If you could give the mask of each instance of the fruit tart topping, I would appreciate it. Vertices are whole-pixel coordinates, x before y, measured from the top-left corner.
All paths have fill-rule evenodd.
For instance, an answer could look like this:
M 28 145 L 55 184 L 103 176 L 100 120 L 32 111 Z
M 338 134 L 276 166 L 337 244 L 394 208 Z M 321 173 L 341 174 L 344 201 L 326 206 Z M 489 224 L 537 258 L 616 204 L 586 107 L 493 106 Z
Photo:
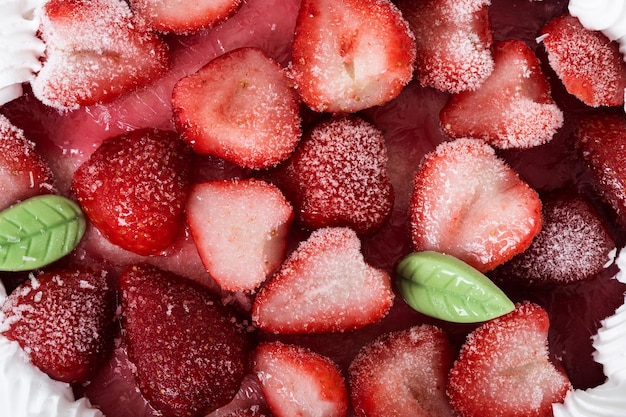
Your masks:
M 72 182 L 73 191 L 90 221 L 113 243 L 133 252 L 143 255 L 156 254 L 171 244 L 183 228 L 184 220 L 183 213 L 190 184 L 189 160 L 192 152 L 176 133 L 155 129 L 140 129 L 105 140 L 75 172 Z
M 571 390 L 571 385 L 565 373 L 550 362 L 547 339 L 549 324 L 549 319 L 545 310 L 534 303 L 525 302 L 517 305 L 513 312 L 485 323 L 469 334 L 449 375 L 448 393 L 452 406 L 460 417 L 520 416 L 552 416 L 552 403 L 562 402 L 567 392 Z
M 513 302 L 488 278 L 477 270 L 452 256 L 430 251 L 411 253 L 399 263 L 397 269 L 399 276 L 398 285 L 400 292 L 407 303 L 416 310 L 427 315 L 452 322 L 467 323 L 486 321 L 511 312 L 514 308 Z
M 33 363 L 52 378 L 65 382 L 83 382 L 94 373 L 106 358 L 113 346 L 113 330 L 115 306 L 114 290 L 109 284 L 106 274 L 80 269 L 69 269 L 56 272 L 47 272 L 37 276 L 33 276 L 10 294 L 2 307 L 3 322 L 0 326 L 4 335 L 11 340 L 17 341 L 27 354 Z
M 129 267 L 120 275 L 119 282 L 123 329 L 129 358 L 136 368 L 135 373 L 140 390 L 154 408 L 169 417 L 184 417 L 204 415 L 228 403 L 236 393 L 247 371 L 248 342 L 242 325 L 233 313 L 222 305 L 219 299 L 202 287 L 175 275 L 149 266 L 139 265 Z
M 240 291 L 253 290 L 267 278 L 283 261 L 286 253 L 287 237 L 293 216 L 293 209 L 278 188 L 268 183 L 258 180 L 216 180 L 194 185 L 191 191 L 186 210 L 187 221 L 201 257 L 208 272 L 222 288 L 228 291 Z
M 516 172 L 497 156 L 490 146 L 478 139 L 459 139 L 443 143 L 425 157 L 415 174 L 413 191 L 410 203 L 410 223 L 413 245 L 416 252 L 429 250 L 454 256 L 482 272 L 486 272 L 505 262 L 528 247 L 542 227 L 541 202 L 537 193 L 519 178 Z
M 495 68 L 492 73 L 477 90 L 461 92 L 453 96 L 440 113 L 440 117 L 443 130 L 449 135 L 456 138 L 466 137 L 479 138 L 498 148 L 528 148 L 549 142 L 564 122 L 563 114 L 551 97 L 551 88 L 541 69 L 539 61 L 532 50 L 523 41 L 511 40 L 496 43 L 494 53 Z
M 398 5 L 415 36 L 417 52 L 415 75 L 422 86 L 428 86 L 453 93 L 477 89 L 491 73 L 495 67 L 491 51 L 493 41 L 488 12 L 489 0 L 472 0 L 460 2 L 453 0 L 428 0 L 424 1 L 402 0 Z
M 623 0 L 611 0 L 607 1 L 587 0 L 569 0 L 568 9 L 570 13 L 581 21 L 585 27 L 591 30 L 602 31 L 610 40 L 615 41 L 620 45 L 620 52 L 626 55 L 626 32 L 624 25 L 626 21 L 626 8 Z
M 258 169 L 271 167 L 284 160 L 292 153 L 300 139 L 299 99 L 280 65 L 265 55 L 262 50 L 255 48 L 241 48 L 224 54 L 210 62 L 197 72 L 178 81 L 172 94 L 174 117 L 177 129 L 197 153 L 216 156 L 246 168 Z
M 136 24 L 127 3 L 122 0 L 50 0 L 43 7 L 40 33 L 46 45 L 43 67 L 31 83 L 34 94 L 46 105 L 65 110 L 110 101 L 125 93 L 146 85 L 164 73 L 168 65 L 168 47 L 155 33 L 141 29 L 141 24 Z
M 357 417 L 383 417 L 391 415 L 405 417 L 426 417 L 430 416 L 447 417 L 455 416 L 445 391 L 448 378 L 448 373 L 452 366 L 456 353 L 442 330 L 432 325 L 420 325 L 401 331 L 386 334 L 363 348 L 351 363 L 349 370 L 349 378 L 352 403 Z
M 60 259 L 74 250 L 81 240 L 85 232 L 86 220 L 79 206 L 72 201 L 62 196 L 49 194 L 34 197 L 18 203 L 0 212 L 0 271 L 23 271 L 37 269 Z
M 551 20 L 542 30 L 542 34 L 540 38 L 548 54 L 549 63 L 563 83 L 569 93 L 575 96 L 588 105 L 593 107 L 604 106 L 619 106 L 624 104 L 624 91 L 626 87 L 626 64 L 623 60 L 616 43 L 612 42 L 600 32 L 592 31 L 585 28 L 578 19 L 570 15 L 564 15 Z
M 242 0 L 204 0 L 200 1 L 162 0 L 130 0 L 130 5 L 134 13 L 146 22 L 151 29 L 162 32 L 173 32 L 179 34 L 188 34 L 202 29 L 211 27 L 233 15 L 242 4 Z
M 296 152 L 281 169 L 278 175 L 278 182 L 295 206 L 297 219 L 306 227 L 312 229 L 331 226 L 350 227 L 360 235 L 371 234 L 380 228 L 389 217 L 393 206 L 394 194 L 387 170 L 387 151 L 383 134 L 374 125 L 354 116 L 347 117 L 343 116 L 318 123 L 306 134 Z
M 253 304 L 252 317 L 255 324 L 261 329 L 269 332 L 291 334 L 306 333 L 339 332 L 357 329 L 378 321 L 386 315 L 392 304 L 394 296 L 391 287 L 389 275 L 384 271 L 373 267 L 366 263 L 361 252 L 361 243 L 355 232 L 348 228 L 325 228 L 317 230 L 290 255 L 277 272 L 260 290 Z
M 291 75 L 304 102 L 313 110 L 323 112 L 352 112 L 383 104 L 396 97 L 412 77 L 415 54 L 414 38 L 408 24 L 403 18 L 400 11 L 389 0 L 345 0 L 338 2 L 331 0 L 303 0 L 297 19 L 292 51 Z
M 253 369 L 261 383 L 263 394 L 273 415 L 277 417 L 308 416 L 337 417 L 346 417 L 348 407 L 348 397 L 346 383 L 337 366 L 329 359 L 300 346 L 287 344 L 279 342 L 266 342 L 258 346 L 255 352 Z

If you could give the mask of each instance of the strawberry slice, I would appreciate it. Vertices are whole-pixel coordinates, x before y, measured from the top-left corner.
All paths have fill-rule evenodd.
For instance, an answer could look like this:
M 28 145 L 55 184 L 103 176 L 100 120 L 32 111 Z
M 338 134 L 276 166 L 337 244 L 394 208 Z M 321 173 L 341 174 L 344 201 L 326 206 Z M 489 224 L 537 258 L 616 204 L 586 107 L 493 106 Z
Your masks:
M 242 0 L 208 0 L 198 1 L 162 0 L 157 1 L 143 0 L 130 0 L 130 5 L 134 13 L 146 22 L 151 29 L 162 32 L 173 32 L 179 34 L 188 34 L 204 28 L 209 28 L 225 20 L 234 14 L 242 4 Z
M 299 11 L 292 48 L 293 59 L 290 72 L 305 103 L 315 111 L 338 112 L 353 112 L 385 103 L 396 97 L 412 77 L 415 54 L 414 39 L 408 24 L 403 18 L 399 10 L 389 0 L 344 0 L 339 6 L 334 0 L 304 0 Z
M 413 192 L 410 203 L 410 223 L 412 239 L 415 251 L 431 250 L 455 256 L 482 272 L 490 270 L 528 248 L 542 226 L 541 203 L 538 194 L 525 183 L 518 176 L 503 160 L 499 159 L 491 147 L 479 139 L 459 139 L 443 143 L 425 157 L 415 175 Z
M 107 275 L 82 269 L 67 269 L 33 276 L 10 294 L 2 308 L 3 321 L 1 329 L 7 338 L 17 341 L 28 354 L 33 364 L 56 380 L 72 383 L 84 382 L 106 361 L 108 354 L 113 348 L 115 302 L 114 289 L 109 285 Z
M 387 171 L 387 152 L 383 135 L 374 125 L 356 117 L 341 117 L 322 122 L 314 126 L 306 135 L 293 156 L 281 169 L 277 180 L 295 206 L 297 217 L 305 227 L 314 229 L 328 226 L 351 227 L 360 235 L 371 234 L 380 228 L 389 217 L 392 209 L 394 198 L 392 186 Z
M 587 30 L 576 17 L 566 14 L 551 20 L 542 30 L 541 40 L 547 52 L 550 65 L 564 84 L 568 92 L 578 98 L 587 105 L 595 107 L 604 106 L 618 106 L 624 104 L 624 91 L 626 87 L 626 65 L 619 50 L 619 46 L 616 42 L 612 42 L 600 32 Z
M 22 130 L 13 125 L 9 119 L 0 114 L 0 188 L 2 192 L 0 196 L 0 209 L 6 208 L 16 202 L 40 194 L 52 192 L 53 187 L 53 175 L 47 163 L 38 153 L 33 142 L 27 140 Z
M 168 63 L 168 49 L 165 43 L 154 33 L 141 29 L 141 25 L 136 24 L 127 3 L 122 0 L 50 0 L 44 5 L 40 31 L 47 48 L 43 67 L 32 83 L 33 91 L 38 98 L 47 105 L 66 110 L 112 100 L 127 92 L 148 84 L 166 71 Z
M 552 98 L 550 86 L 540 67 L 540 63 L 532 50 L 522 41 L 513 40 L 500 42 L 495 45 L 494 55 L 495 69 L 476 91 L 465 91 L 454 95 L 440 113 L 440 118 L 443 130 L 450 136 L 456 138 L 468 137 L 481 138 L 497 148 L 528 148 L 549 142 L 563 123 L 563 114 Z
M 552 416 L 552 403 L 562 402 L 571 385 L 566 374 L 550 362 L 547 339 L 549 324 L 549 319 L 545 310 L 537 305 L 526 302 L 518 305 L 513 312 L 482 325 L 469 335 L 450 373 L 448 387 L 448 392 L 452 406 L 461 417 L 499 417 L 528 416 L 547 417 Z
M 263 181 L 252 180 L 219 180 L 196 184 L 191 191 L 186 211 L 187 221 L 203 262 L 208 272 L 223 289 L 230 291 L 238 291 L 253 290 L 267 278 L 282 262 L 286 253 L 286 241 L 293 215 L 293 209 L 278 188 Z
M 410 25 L 416 39 L 417 54 L 415 74 L 422 86 L 428 86 L 452 93 L 477 89 L 491 73 L 495 67 L 491 51 L 493 41 L 488 12 L 489 0 L 479 0 L 465 1 L 461 8 L 457 0 L 427 0 L 423 1 L 403 0 L 397 4 Z
M 253 304 L 252 318 L 255 324 L 262 330 L 278 333 L 292 334 L 348 331 L 366 326 L 379 320 L 386 315 L 392 305 L 394 296 L 391 289 L 389 275 L 384 271 L 373 267 L 366 263 L 361 252 L 361 243 L 355 232 L 348 228 L 323 228 L 316 231 L 289 256 L 278 271 L 259 292 Z
M 136 367 L 135 373 L 140 390 L 152 405 L 165 415 L 175 417 L 203 415 L 228 403 L 236 393 L 247 371 L 248 342 L 239 321 L 212 293 L 190 281 L 149 266 L 135 266 L 127 268 L 121 275 L 119 281 L 123 325 L 129 358 Z
M 449 371 L 452 366 L 456 353 L 443 330 L 431 325 L 424 325 L 384 335 L 364 347 L 355 358 L 349 367 L 349 377 L 352 403 L 357 417 L 385 417 L 391 415 L 401 417 L 429 416 L 450 417 L 454 416 L 445 391 Z
M 176 85 L 172 94 L 172 103 L 177 129 L 196 152 L 216 156 L 246 168 L 260 169 L 275 165 L 288 157 L 294 150 L 300 138 L 299 100 L 281 67 L 257 48 L 241 48 L 222 55 L 210 62 L 196 73 L 183 78 Z
M 278 417 L 307 416 L 343 417 L 347 415 L 348 401 L 348 395 L 345 381 L 338 368 L 330 359 L 300 346 L 284 344 L 279 342 L 272 342 L 259 345 L 255 351 L 253 369 L 261 383 L 262 390 L 272 414 Z
M 78 168 L 73 177 L 72 188 L 81 206 L 94 225 L 113 243 L 135 253 L 145 255 L 159 253 L 172 243 L 183 229 L 184 221 L 183 212 L 190 182 L 188 162 L 192 152 L 175 133 L 154 129 L 141 129 L 105 140 L 84 164 Z

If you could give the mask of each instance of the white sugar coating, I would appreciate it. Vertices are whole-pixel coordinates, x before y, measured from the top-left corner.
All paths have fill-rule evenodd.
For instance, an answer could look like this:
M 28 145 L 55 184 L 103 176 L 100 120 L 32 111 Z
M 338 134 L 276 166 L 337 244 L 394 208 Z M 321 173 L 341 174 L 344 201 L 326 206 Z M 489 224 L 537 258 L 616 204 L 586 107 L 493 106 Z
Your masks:
M 546 143 L 551 140 L 558 130 L 563 126 L 564 118 L 563 113 L 555 103 L 539 103 L 526 97 L 523 97 L 521 93 L 516 92 L 514 96 L 514 101 L 511 106 L 503 109 L 501 128 L 497 137 L 489 140 L 492 145 L 501 149 L 514 148 L 526 149 Z

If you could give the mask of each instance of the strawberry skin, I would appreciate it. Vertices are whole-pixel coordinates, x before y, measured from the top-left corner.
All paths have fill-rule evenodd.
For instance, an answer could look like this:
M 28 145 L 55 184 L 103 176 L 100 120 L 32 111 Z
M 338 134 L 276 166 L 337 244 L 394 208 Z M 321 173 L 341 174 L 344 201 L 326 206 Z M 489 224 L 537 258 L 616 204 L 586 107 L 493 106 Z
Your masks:
M 290 73 L 304 102 L 314 111 L 337 112 L 353 112 L 385 103 L 396 97 L 412 77 L 415 54 L 414 39 L 408 25 L 397 8 L 389 0 L 344 0 L 340 4 L 332 0 L 303 0 L 297 20 L 292 50 L 293 57 Z
M 75 172 L 72 182 L 73 191 L 85 213 L 107 239 L 127 250 L 143 255 L 155 254 L 163 250 L 173 242 L 184 227 L 183 213 L 190 183 L 188 163 L 192 152 L 175 133 L 154 129 L 141 129 L 105 140 L 87 160 Z
M 118 285 L 120 293 L 123 326 L 129 358 L 136 367 L 136 377 L 141 392 L 155 408 L 168 417 L 193 417 L 206 414 L 228 403 L 236 393 L 247 371 L 248 342 L 242 326 L 236 316 L 221 304 L 220 300 L 206 289 L 175 275 L 150 266 L 140 265 L 127 268 L 120 276 Z
M 552 416 L 552 403 L 562 402 L 567 392 L 572 388 L 568 378 L 562 370 L 558 369 L 550 362 L 547 341 L 549 319 L 545 310 L 536 304 L 525 302 L 517 305 L 513 312 L 483 324 L 468 336 L 450 373 L 448 387 L 448 394 L 455 411 L 462 417 L 525 417 L 529 416 L 544 417 Z
M 113 346 L 115 302 L 114 289 L 108 282 L 106 274 L 80 269 L 67 269 L 33 276 L 10 294 L 2 308 L 3 322 L 3 332 L 9 339 L 17 341 L 29 356 L 33 364 L 54 379 L 70 383 L 83 382 L 92 375 L 106 359 Z

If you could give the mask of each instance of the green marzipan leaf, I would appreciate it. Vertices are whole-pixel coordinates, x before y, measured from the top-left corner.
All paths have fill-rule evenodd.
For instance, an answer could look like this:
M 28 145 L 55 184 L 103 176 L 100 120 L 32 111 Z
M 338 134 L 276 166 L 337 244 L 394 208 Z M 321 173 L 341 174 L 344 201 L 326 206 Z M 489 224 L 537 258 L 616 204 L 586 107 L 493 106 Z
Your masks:
M 0 212 L 0 270 L 7 271 L 24 271 L 39 268 L 55 261 L 72 251 L 80 241 L 85 231 L 86 223 L 84 215 L 78 205 L 69 199 L 56 195 L 41 195 L 26 200 L 16 204 Z
M 401 293 L 406 302 L 414 309 L 426 315 L 448 321 L 462 323 L 470 323 L 486 321 L 510 312 L 514 309 L 514 304 L 497 286 L 482 273 L 456 258 L 451 256 L 429 251 L 410 254 L 404 258 L 396 268 L 399 275 L 398 285 Z

